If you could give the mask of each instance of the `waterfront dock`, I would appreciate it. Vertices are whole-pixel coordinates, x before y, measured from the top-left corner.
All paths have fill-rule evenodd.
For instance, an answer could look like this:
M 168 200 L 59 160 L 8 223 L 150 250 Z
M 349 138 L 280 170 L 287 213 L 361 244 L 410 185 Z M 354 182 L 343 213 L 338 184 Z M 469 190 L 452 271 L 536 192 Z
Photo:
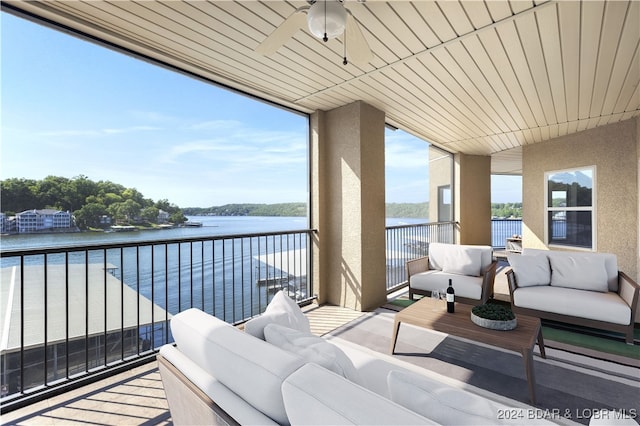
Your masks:
M 124 283 L 116 277 L 117 266 L 107 263 L 107 268 L 101 263 L 89 263 L 88 268 L 83 264 L 49 264 L 45 273 L 44 265 L 30 265 L 21 270 L 20 266 L 0 268 L 0 304 L 3 317 L 0 333 L 0 354 L 43 346 L 46 338 L 47 345 L 135 329 L 165 320 L 171 317 L 165 310 Z M 21 342 L 21 328 L 25 334 Z M 24 319 L 24 328 L 21 323 L 22 314 Z

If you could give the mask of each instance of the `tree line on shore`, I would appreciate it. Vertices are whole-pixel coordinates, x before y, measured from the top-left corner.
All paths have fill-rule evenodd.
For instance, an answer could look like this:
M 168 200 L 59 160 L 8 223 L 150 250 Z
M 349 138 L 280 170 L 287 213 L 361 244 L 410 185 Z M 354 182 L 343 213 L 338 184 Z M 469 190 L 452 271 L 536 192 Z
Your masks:
M 76 225 L 83 229 L 104 226 L 103 217 L 108 216 L 116 223 L 146 222 L 152 224 L 158 223 L 159 210 L 169 213 L 169 222 L 176 224 L 186 222 L 186 216 L 274 216 L 303 217 L 307 215 L 307 203 L 300 202 L 265 204 L 245 203 L 206 207 L 191 207 L 181 208 L 165 199 L 154 201 L 143 196 L 138 190 L 108 181 L 93 181 L 85 176 L 81 175 L 70 179 L 56 176 L 49 176 L 41 180 L 18 178 L 11 178 L 0 181 L 2 193 L 2 211 L 8 216 L 27 210 L 36 209 L 52 209 L 72 212 L 76 220 Z M 429 201 L 418 203 L 386 203 L 386 218 L 429 218 Z M 522 216 L 522 203 L 492 203 L 492 216 L 505 218 Z
M 307 215 L 307 203 L 293 202 L 291 203 L 261 204 L 229 204 L 204 208 L 198 207 L 189 207 L 181 209 L 184 214 L 190 216 L 273 216 L 296 217 L 303 217 Z M 421 203 L 386 203 L 386 217 L 405 218 L 428 218 L 428 202 Z
M 70 179 L 65 177 L 49 176 L 41 180 L 18 178 L 11 178 L 0 181 L 2 192 L 2 211 L 8 216 L 28 210 L 52 209 L 71 212 L 75 219 L 75 225 L 81 229 L 100 228 L 108 226 L 112 223 L 126 224 L 137 223 L 158 224 L 160 210 L 169 213 L 168 221 L 172 223 L 182 223 L 187 220 L 180 208 L 165 199 L 156 201 L 144 197 L 138 190 L 108 181 L 93 181 L 82 175 Z M 105 216 L 111 218 L 110 223 L 103 220 Z
M 190 216 L 271 216 L 304 217 L 307 213 L 307 203 L 296 203 L 258 204 L 229 204 L 204 208 L 200 207 L 189 207 L 181 209 L 184 214 Z M 429 202 L 423 202 L 419 203 L 386 203 L 386 217 L 391 218 L 429 218 Z M 513 217 L 519 219 L 522 215 L 522 203 L 491 203 L 492 216 L 496 217 L 507 218 Z
M 505 218 L 522 218 L 522 202 L 515 202 L 511 203 L 491 203 L 492 217 Z

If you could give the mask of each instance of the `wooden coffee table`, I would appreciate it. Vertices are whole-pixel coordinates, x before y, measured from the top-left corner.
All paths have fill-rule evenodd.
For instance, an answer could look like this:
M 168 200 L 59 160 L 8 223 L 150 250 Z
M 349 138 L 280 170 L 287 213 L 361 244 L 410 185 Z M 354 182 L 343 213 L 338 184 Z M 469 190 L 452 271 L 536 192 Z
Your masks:
M 470 316 L 472 306 L 459 303 L 455 303 L 455 313 L 447 313 L 446 302 L 425 297 L 396 314 L 391 344 L 391 354 L 394 354 L 400 325 L 406 323 L 478 342 L 521 353 L 523 358 L 531 402 L 535 404 L 535 382 L 533 358 L 533 349 L 537 340 L 542 358 L 546 358 L 542 334 L 540 319 L 523 315 L 517 315 L 517 326 L 514 330 L 506 331 L 493 330 L 481 327 L 471 321 Z

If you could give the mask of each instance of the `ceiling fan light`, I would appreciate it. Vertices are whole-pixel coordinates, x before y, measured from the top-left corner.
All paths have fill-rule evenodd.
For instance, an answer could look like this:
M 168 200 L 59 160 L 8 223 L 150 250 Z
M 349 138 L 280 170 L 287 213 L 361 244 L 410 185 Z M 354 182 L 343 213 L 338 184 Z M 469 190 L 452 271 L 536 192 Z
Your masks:
M 329 39 L 337 37 L 343 34 L 346 25 L 347 13 L 344 7 L 339 1 L 333 0 L 326 0 L 324 1 L 316 1 L 310 8 L 307 15 L 308 26 L 311 33 L 318 38 L 322 38 L 326 35 Z

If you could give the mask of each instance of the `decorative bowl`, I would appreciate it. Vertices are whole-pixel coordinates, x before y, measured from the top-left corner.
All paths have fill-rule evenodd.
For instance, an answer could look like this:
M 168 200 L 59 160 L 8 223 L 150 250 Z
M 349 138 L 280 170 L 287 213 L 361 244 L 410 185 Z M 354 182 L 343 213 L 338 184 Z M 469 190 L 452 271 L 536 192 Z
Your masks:
M 515 329 L 517 326 L 517 320 L 510 308 L 496 304 L 475 305 L 471 312 L 471 321 L 477 325 L 486 328 L 497 330 L 506 331 Z

